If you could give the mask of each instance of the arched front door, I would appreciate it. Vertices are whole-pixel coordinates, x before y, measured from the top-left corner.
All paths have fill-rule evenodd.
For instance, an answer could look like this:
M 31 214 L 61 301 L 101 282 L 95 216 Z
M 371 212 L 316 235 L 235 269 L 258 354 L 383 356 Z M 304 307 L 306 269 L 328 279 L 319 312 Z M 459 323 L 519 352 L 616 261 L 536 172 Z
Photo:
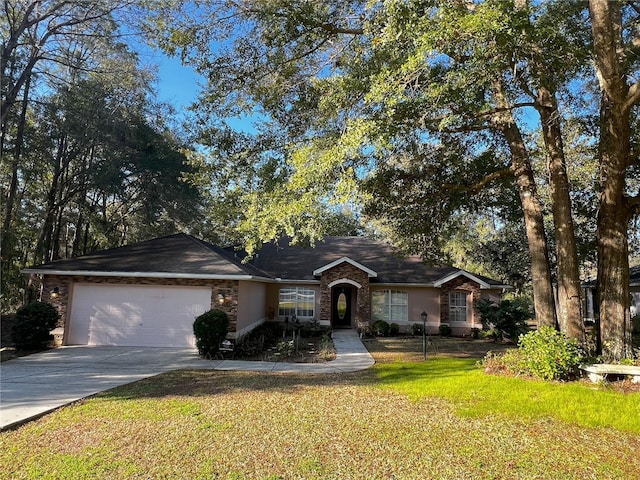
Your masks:
M 332 316 L 331 323 L 334 328 L 349 328 L 352 324 L 353 300 L 355 296 L 353 293 L 353 288 L 349 285 L 339 285 L 332 288 Z

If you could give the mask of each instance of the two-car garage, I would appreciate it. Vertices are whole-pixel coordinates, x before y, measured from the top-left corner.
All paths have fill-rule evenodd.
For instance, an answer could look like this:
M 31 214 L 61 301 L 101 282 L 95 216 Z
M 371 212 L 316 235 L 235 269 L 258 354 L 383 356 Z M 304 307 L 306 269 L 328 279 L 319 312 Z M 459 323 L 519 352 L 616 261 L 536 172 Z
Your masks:
M 103 345 L 173 347 L 195 347 L 195 340 L 192 328 L 195 318 L 211 308 L 211 287 L 105 284 L 75 283 L 72 292 L 69 319 L 65 334 L 65 343 L 69 345 Z

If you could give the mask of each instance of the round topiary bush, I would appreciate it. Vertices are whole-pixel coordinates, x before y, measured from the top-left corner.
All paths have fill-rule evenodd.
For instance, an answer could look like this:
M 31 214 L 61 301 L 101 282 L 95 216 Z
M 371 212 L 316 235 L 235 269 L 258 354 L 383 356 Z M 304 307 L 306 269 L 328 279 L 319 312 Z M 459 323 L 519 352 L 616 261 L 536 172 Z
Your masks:
M 390 326 L 389 332 L 390 336 L 396 336 L 398 335 L 400 331 L 400 327 L 399 324 L 395 323 L 391 323 Z
M 450 337 L 452 334 L 452 330 L 450 326 L 445 324 L 443 324 L 439 326 L 439 334 L 444 337 Z
M 46 346 L 53 338 L 50 332 L 56 327 L 60 316 L 55 307 L 49 303 L 39 302 L 34 302 L 18 309 L 14 318 L 14 323 L 12 327 L 12 339 L 17 348 L 22 350 L 29 349 L 38 349 Z
M 383 320 L 376 320 L 372 325 L 372 329 L 373 333 L 377 336 L 385 336 L 389 335 L 390 327 L 389 323 Z
M 226 313 L 218 309 L 214 309 L 204 313 L 196 318 L 193 325 L 193 329 L 196 340 L 196 346 L 201 356 L 210 358 L 214 356 L 219 352 L 220 344 L 225 338 L 228 332 L 229 326 L 229 320 Z

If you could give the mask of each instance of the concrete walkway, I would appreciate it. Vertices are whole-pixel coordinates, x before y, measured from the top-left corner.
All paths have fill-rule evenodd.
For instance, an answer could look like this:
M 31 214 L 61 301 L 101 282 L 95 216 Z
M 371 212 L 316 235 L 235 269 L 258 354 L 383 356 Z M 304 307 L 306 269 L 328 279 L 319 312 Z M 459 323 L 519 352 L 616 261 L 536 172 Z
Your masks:
M 16 426 L 67 404 L 109 389 L 172 370 L 207 369 L 234 371 L 322 374 L 353 372 L 366 369 L 373 365 L 374 361 L 354 330 L 338 330 L 333 332 L 333 339 L 337 354 L 336 359 L 330 362 L 313 364 L 275 362 L 259 362 L 228 360 L 202 360 L 194 349 L 127 347 L 99 347 L 77 346 L 63 347 L 0 363 L 0 429 Z

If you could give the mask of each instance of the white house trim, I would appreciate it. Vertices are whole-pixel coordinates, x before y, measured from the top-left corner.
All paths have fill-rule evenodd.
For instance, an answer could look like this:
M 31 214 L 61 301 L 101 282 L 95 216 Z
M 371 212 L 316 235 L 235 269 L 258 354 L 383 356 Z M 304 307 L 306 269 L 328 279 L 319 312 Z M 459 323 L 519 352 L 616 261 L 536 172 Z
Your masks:
M 434 287 L 440 287 L 446 283 L 460 276 L 463 276 L 479 284 L 481 289 L 500 288 L 497 286 L 492 286 L 470 273 L 463 270 L 459 270 L 458 272 L 454 272 L 440 279 L 434 283 Z
M 358 288 L 358 289 L 362 288 L 362 285 L 357 282 L 350 279 L 344 278 L 340 279 L 339 279 L 332 282 L 328 285 L 328 288 L 331 288 L 339 284 L 349 284 Z
M 351 259 L 347 257 L 343 257 L 339 259 L 324 266 L 320 268 L 315 270 L 313 273 L 314 276 L 320 276 L 324 272 L 336 266 L 346 262 L 355 267 L 363 271 L 368 274 L 369 278 L 376 278 L 378 274 L 374 271 Z
M 241 274 L 242 275 L 201 274 L 178 273 L 166 272 L 144 272 L 92 271 L 74 270 L 76 271 L 56 270 L 30 269 L 23 269 L 21 273 L 47 275 L 72 276 L 83 276 L 116 277 L 139 278 L 144 277 L 148 278 L 197 279 L 228 280 L 251 280 L 272 283 L 273 279 L 251 275 Z

